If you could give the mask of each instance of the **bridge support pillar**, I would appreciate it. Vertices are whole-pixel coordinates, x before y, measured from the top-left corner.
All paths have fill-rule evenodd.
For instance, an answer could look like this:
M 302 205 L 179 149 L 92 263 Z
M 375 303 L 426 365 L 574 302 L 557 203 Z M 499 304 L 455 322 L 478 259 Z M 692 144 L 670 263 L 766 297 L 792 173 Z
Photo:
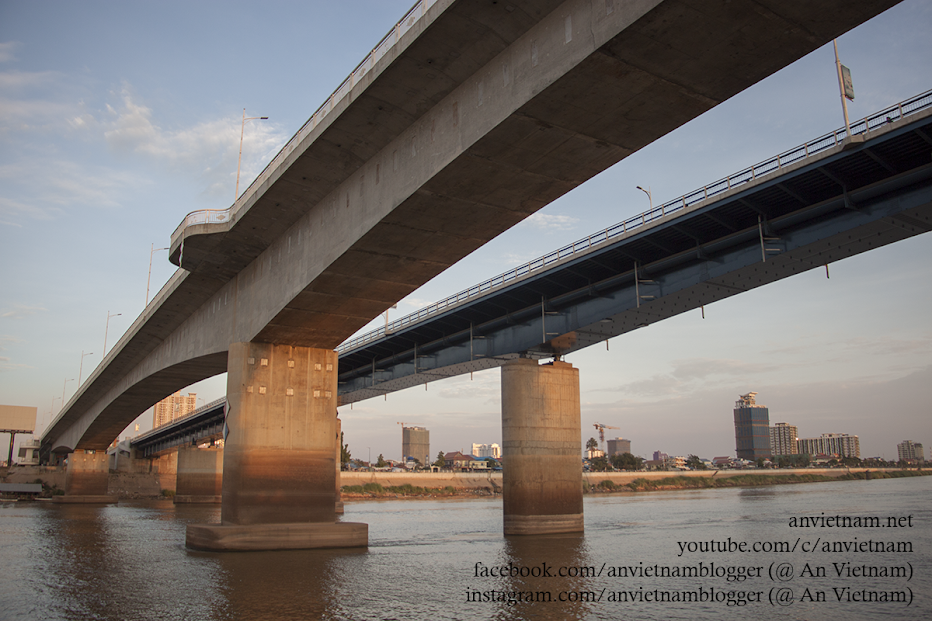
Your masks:
M 501 368 L 503 448 L 503 506 L 505 535 L 522 535 L 579 532 L 584 531 L 582 486 L 579 372 L 568 363 L 557 361 L 543 366 L 531 359 L 519 359 L 508 362 Z
M 228 407 L 223 462 L 221 525 L 188 525 L 186 542 L 189 547 L 212 550 L 260 550 L 363 547 L 368 545 L 368 528 L 366 524 L 336 522 L 335 463 L 339 438 L 337 427 L 337 354 L 330 350 L 260 343 L 232 343 L 228 355 Z
M 335 464 L 335 514 L 344 514 L 344 504 L 342 500 L 341 485 L 342 441 L 342 424 L 339 418 L 336 418 L 336 434 L 337 440 Z
M 117 502 L 116 498 L 108 496 L 109 468 L 109 457 L 105 451 L 97 451 L 90 453 L 83 450 L 76 450 L 68 456 L 65 478 L 65 496 L 53 496 L 53 502 L 81 504 L 104 504 Z
M 223 448 L 214 446 L 206 448 L 199 448 L 195 446 L 187 446 L 179 449 L 177 459 L 177 468 L 176 489 L 174 499 L 175 504 L 190 503 L 221 503 L 223 471 Z

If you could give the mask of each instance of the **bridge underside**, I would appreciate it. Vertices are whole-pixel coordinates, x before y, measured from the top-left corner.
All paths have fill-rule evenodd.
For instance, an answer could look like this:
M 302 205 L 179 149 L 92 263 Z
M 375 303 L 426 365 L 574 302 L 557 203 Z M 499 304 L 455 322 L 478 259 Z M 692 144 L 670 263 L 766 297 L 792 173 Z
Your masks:
M 340 355 L 340 402 L 346 404 L 444 378 L 498 366 L 520 356 L 543 358 L 568 353 L 757 287 L 891 243 L 932 230 L 932 164 L 928 164 L 932 119 L 927 113 L 922 121 L 900 129 L 891 128 L 881 139 L 852 149 L 835 148 L 835 153 L 732 192 L 724 198 L 665 219 L 649 229 L 597 247 L 494 292 Z

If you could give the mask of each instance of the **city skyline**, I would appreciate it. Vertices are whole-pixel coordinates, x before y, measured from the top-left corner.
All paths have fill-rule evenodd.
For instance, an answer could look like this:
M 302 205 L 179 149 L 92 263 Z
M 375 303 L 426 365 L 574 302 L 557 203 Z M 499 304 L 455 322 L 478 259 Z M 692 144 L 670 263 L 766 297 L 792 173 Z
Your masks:
M 104 340 L 111 349 L 143 309 L 148 266 L 153 258 L 150 300 L 174 271 L 162 248 L 187 211 L 228 208 L 233 198 L 242 110 L 270 120 L 246 123 L 241 190 L 411 5 L 387 0 L 342 6 L 326 3 L 294 8 L 293 20 L 281 20 L 280 4 L 250 17 L 251 37 L 230 40 L 249 3 L 183 5 L 186 20 L 170 19 L 171 5 L 155 16 L 138 5 L 7 4 L 0 8 L 0 138 L 5 146 L 0 157 L 0 225 L 3 291 L 0 308 L 0 402 L 39 407 L 39 427 L 48 423 L 74 391 L 81 363 L 85 381 L 100 360 Z M 928 234 L 830 265 L 831 279 L 818 269 L 706 307 L 643 329 L 567 357 L 580 371 L 583 437 L 594 421 L 617 426 L 644 451 L 720 456 L 735 451 L 731 406 L 736 395 L 755 389 L 770 408 L 772 420 L 793 421 L 805 436 L 842 431 L 860 436 L 862 455 L 892 457 L 904 436 L 927 445 L 932 434 L 932 332 L 926 314 L 932 300 L 932 237 Z M 389 314 L 394 318 L 648 208 L 646 196 L 635 186 L 649 187 L 657 205 L 842 125 L 832 46 L 827 45 L 635 154 L 540 211 L 404 299 Z M 395 421 L 412 418 L 431 430 L 436 447 L 456 447 L 463 436 L 501 443 L 498 370 L 443 381 L 339 409 L 347 444 L 391 456 L 398 451 Z M 932 6 L 910 0 L 837 39 L 842 61 L 851 68 L 857 97 L 848 107 L 852 121 L 932 87 L 930 30 Z M 303 68 L 300 81 L 287 59 L 307 23 L 353 23 L 302 42 L 302 58 L 327 58 Z M 213 400 L 226 392 L 222 376 L 183 389 Z M 144 431 L 152 414 L 140 413 Z

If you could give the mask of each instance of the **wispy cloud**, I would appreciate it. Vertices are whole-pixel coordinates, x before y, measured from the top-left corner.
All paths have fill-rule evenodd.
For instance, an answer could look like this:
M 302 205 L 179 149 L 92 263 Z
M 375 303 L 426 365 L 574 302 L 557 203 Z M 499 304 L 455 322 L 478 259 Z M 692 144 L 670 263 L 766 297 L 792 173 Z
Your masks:
M 538 230 L 550 232 L 572 230 L 580 219 L 564 215 L 544 214 L 539 212 L 533 214 L 524 220 L 520 225 L 530 227 Z
M 33 368 L 28 365 L 16 363 L 12 362 L 11 358 L 4 356 L 0 356 L 0 372 L 3 372 L 19 368 Z M 6 350 L 8 344 L 15 343 L 21 343 L 22 340 L 9 335 L 0 335 L 0 353 Z M 9 312 L 0 314 L 0 317 L 6 317 L 11 314 Z
M 0 178 L 9 188 L 26 186 L 33 189 L 18 200 L 0 196 L 0 221 L 13 226 L 20 226 L 24 219 L 46 221 L 61 217 L 68 208 L 78 205 L 99 208 L 115 208 L 121 206 L 122 196 L 131 190 L 149 185 L 151 181 L 135 173 L 118 170 L 104 166 L 91 166 L 63 159 L 47 159 L 27 157 L 14 164 L 0 165 Z
M 13 41 L 7 42 L 0 42 L 0 62 L 9 62 L 16 59 L 14 52 L 16 48 L 20 46 L 19 42 Z
M 13 319 L 19 319 L 30 316 L 48 310 L 41 306 L 29 306 L 20 304 L 16 304 L 10 309 L 4 309 L 0 314 L 0 318 Z M 0 335 L 0 352 L 4 349 L 4 344 L 20 341 L 14 337 L 6 335 Z
M 119 94 L 119 102 L 115 107 L 108 104 L 103 134 L 107 144 L 117 151 L 144 156 L 171 170 L 192 171 L 206 182 L 205 193 L 209 195 L 222 192 L 229 193 L 231 179 L 235 177 L 236 163 L 238 157 L 241 120 L 234 115 L 225 118 L 202 121 L 192 126 L 168 130 L 155 123 L 153 110 L 136 99 L 128 85 Z M 259 171 L 261 166 L 276 154 L 288 137 L 273 124 L 265 122 L 253 122 L 248 126 L 243 139 L 243 162 L 240 187 L 244 187 Z

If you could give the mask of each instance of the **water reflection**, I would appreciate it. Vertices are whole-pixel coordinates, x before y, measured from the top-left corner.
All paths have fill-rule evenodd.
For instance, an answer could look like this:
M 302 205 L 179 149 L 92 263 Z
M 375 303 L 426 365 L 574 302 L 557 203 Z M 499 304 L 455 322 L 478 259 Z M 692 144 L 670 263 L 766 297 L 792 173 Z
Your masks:
M 501 601 L 496 601 L 494 618 L 504 620 L 576 620 L 585 618 L 590 610 L 588 590 L 592 588 L 588 571 L 593 564 L 583 534 L 519 536 L 506 537 L 497 564 L 509 570 L 504 578 L 475 579 L 467 597 L 485 598 L 490 590 L 499 591 Z

